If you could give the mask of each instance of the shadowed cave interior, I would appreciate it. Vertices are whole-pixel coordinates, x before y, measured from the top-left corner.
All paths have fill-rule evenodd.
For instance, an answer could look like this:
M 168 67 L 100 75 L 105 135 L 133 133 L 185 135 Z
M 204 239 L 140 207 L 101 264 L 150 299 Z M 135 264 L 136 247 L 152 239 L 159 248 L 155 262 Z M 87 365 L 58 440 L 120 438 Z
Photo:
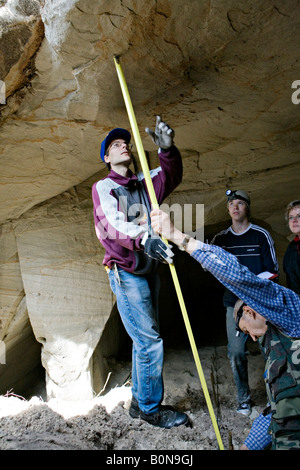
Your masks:
M 209 273 L 204 271 L 202 267 L 192 258 L 175 247 L 175 265 L 190 323 L 195 342 L 201 359 L 201 347 L 227 345 L 225 317 L 225 308 L 222 302 L 224 287 Z M 27 352 L 24 356 L 24 350 L 18 343 L 18 352 L 10 348 L 10 353 L 15 364 L 15 370 L 18 380 L 8 389 L 3 375 L 1 394 L 13 393 L 28 399 L 36 395 L 46 400 L 45 371 L 41 363 L 41 346 L 35 339 L 29 319 L 22 332 L 24 346 Z M 113 387 L 123 385 L 117 382 L 111 369 L 121 369 L 123 363 L 126 370 L 121 376 L 130 378 L 131 341 L 123 326 L 115 303 L 93 355 L 94 364 L 103 360 L 108 372 L 104 393 Z M 160 328 L 164 343 L 165 351 L 191 348 L 186 328 L 169 268 L 167 265 L 161 265 L 159 270 L 161 282 L 160 299 Z M 208 233 L 206 239 L 211 239 L 213 234 Z M 250 340 L 252 344 L 251 349 L 256 350 L 255 344 Z M 10 361 L 10 357 L 6 357 L 6 361 Z

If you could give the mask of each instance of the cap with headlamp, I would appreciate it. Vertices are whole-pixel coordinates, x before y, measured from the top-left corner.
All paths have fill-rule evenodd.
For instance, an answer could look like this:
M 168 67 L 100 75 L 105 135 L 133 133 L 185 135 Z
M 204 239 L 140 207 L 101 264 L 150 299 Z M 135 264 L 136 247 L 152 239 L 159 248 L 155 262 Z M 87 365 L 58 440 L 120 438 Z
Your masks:
M 229 202 L 233 200 L 238 199 L 244 201 L 250 208 L 251 201 L 250 197 L 246 191 L 242 190 L 235 190 L 228 189 L 226 192 L 227 202 Z

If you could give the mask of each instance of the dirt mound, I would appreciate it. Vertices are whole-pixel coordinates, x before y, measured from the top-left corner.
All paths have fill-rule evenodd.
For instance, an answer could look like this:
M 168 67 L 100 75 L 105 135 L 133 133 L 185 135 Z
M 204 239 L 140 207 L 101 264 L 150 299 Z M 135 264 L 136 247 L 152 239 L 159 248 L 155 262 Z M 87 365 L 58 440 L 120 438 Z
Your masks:
M 36 398 L 27 402 L 15 397 L 0 397 L 0 450 L 182 450 L 218 450 L 218 444 L 193 360 L 190 351 L 172 351 L 166 354 L 165 379 L 166 396 L 165 402 L 188 414 L 192 425 L 188 427 L 184 426 L 167 430 L 154 427 L 138 419 L 131 419 L 128 414 L 131 393 L 130 384 L 114 387 L 105 396 L 96 398 L 84 408 L 85 404 L 43 402 Z M 232 382 L 230 368 L 225 347 L 218 348 L 206 348 L 200 351 L 200 356 L 207 383 L 214 406 L 215 413 L 225 449 L 236 449 L 240 446 L 250 430 L 252 421 L 265 405 L 266 399 L 262 377 L 263 358 L 256 354 L 249 354 L 249 367 L 250 383 L 254 395 L 255 405 L 249 418 L 236 413 L 235 388 Z M 124 364 L 123 374 L 127 376 L 129 364 Z

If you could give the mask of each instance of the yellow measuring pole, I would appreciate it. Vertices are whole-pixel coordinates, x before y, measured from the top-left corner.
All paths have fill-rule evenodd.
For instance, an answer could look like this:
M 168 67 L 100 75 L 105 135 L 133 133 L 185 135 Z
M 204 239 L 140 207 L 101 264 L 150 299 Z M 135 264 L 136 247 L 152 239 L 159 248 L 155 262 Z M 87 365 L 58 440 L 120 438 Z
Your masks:
M 150 173 L 147 161 L 141 139 L 136 120 L 132 104 L 124 75 L 119 58 L 115 55 L 114 60 L 121 88 L 127 111 L 136 146 L 150 199 L 153 209 L 159 208 Z M 204 394 L 215 432 L 220 450 L 224 450 L 224 449 L 211 401 L 203 371 L 191 327 L 181 289 L 174 264 L 169 264 L 175 288 L 185 324 L 190 343 L 197 369 L 201 384 Z M 167 239 L 163 241 L 167 243 Z

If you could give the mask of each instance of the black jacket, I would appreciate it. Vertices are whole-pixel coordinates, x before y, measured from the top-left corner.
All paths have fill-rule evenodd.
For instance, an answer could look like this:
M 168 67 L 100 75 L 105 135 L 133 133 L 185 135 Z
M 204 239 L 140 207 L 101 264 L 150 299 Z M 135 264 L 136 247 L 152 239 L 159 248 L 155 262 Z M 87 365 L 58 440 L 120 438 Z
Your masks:
M 284 256 L 283 261 L 283 269 L 286 274 L 286 279 L 287 287 L 295 292 L 300 295 L 300 240 L 297 235 L 289 244 Z
M 257 275 L 265 271 L 268 271 L 275 274 L 278 274 L 278 263 L 275 251 L 274 243 L 272 238 L 268 231 L 258 225 L 250 223 L 247 229 L 242 233 L 238 234 L 233 231 L 231 227 L 221 231 L 214 237 L 211 243 L 219 246 L 236 256 L 239 262 L 246 267 L 252 272 Z M 226 289 L 223 299 L 224 306 L 234 306 L 237 298 L 233 293 Z

